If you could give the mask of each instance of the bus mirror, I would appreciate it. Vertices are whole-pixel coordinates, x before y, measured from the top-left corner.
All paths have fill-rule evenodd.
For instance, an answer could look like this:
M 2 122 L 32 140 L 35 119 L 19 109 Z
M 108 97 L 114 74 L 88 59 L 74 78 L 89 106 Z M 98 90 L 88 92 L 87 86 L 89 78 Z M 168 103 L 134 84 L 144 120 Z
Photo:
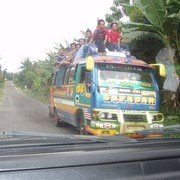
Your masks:
M 87 56 L 86 63 L 86 68 L 88 71 L 92 71 L 94 68 L 94 60 L 90 55 L 88 58 Z
M 159 75 L 163 77 L 165 77 L 166 73 L 165 66 L 162 64 L 149 64 L 150 66 L 155 68 L 159 68 Z

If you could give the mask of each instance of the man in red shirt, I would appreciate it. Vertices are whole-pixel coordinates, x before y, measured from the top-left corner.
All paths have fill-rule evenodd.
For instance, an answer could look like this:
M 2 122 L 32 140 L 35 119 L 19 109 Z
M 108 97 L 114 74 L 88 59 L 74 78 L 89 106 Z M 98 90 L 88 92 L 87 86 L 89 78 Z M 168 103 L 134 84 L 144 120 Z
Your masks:
M 108 48 L 110 51 L 116 51 L 114 50 L 119 51 L 120 51 L 120 42 L 121 36 L 119 31 L 118 33 L 118 27 L 117 23 L 113 22 L 112 24 L 111 22 L 111 29 L 108 33 L 108 45 L 109 43 Z

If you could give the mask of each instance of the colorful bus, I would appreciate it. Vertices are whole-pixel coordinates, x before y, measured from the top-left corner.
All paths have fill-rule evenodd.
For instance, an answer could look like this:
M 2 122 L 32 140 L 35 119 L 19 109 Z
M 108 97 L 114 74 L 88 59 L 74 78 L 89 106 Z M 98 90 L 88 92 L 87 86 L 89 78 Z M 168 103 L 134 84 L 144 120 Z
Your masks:
M 130 134 L 136 131 L 149 128 L 163 126 L 164 115 L 158 112 L 160 100 L 159 94 L 159 90 L 154 69 L 152 66 L 158 66 L 159 74 L 164 77 L 165 71 L 164 66 L 155 64 L 153 65 L 149 65 L 140 60 L 135 60 L 127 61 L 122 57 L 111 53 L 110 55 L 102 56 L 91 56 L 72 63 L 62 63 L 54 72 L 52 80 L 52 86 L 50 87 L 49 108 L 49 116 L 53 118 L 57 126 L 63 126 L 65 122 L 74 126 L 79 130 L 80 134 L 87 134 L 111 136 L 121 134 Z

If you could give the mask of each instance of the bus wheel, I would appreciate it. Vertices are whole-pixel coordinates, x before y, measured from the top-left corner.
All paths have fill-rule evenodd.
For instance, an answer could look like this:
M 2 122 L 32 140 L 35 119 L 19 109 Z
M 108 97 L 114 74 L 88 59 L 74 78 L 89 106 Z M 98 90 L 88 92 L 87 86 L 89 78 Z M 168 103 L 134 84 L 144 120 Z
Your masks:
M 56 111 L 55 110 L 53 119 L 56 126 L 56 127 L 60 127 L 64 126 L 64 122 L 61 120 L 60 119 Z
M 88 133 L 85 129 L 84 121 L 84 117 L 82 113 L 80 113 L 79 118 L 80 123 L 79 130 L 80 135 L 88 135 Z

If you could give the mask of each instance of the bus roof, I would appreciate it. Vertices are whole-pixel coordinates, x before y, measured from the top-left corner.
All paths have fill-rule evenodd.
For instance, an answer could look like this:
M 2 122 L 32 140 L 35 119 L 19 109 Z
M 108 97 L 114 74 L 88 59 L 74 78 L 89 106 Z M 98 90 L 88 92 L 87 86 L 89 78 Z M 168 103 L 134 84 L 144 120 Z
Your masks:
M 115 56 L 111 54 L 109 55 L 100 55 L 92 56 L 92 59 L 93 57 L 95 63 L 97 64 L 98 63 L 103 63 L 120 64 L 125 65 L 140 66 L 152 68 L 151 66 L 150 66 L 145 62 L 141 60 L 133 59 L 132 56 L 129 60 L 127 57 L 119 56 Z M 72 63 L 68 61 L 64 61 L 64 62 L 60 64 L 63 65 L 70 65 L 85 64 L 86 62 L 86 58 L 88 57 L 81 59 L 80 59 L 73 62 Z
M 139 66 L 143 66 L 148 67 L 149 65 L 143 61 L 142 60 L 138 60 L 134 59 L 128 61 L 126 58 L 119 57 L 105 56 L 96 56 L 98 57 L 93 57 L 96 64 L 97 63 L 104 63 L 119 64 L 125 64 Z
M 154 68 L 150 66 L 145 62 L 141 60 L 133 59 L 132 59 L 128 61 L 127 58 L 117 57 L 112 56 L 108 56 L 104 55 L 105 56 L 100 55 L 102 56 L 98 55 L 100 56 L 93 56 L 94 61 L 96 64 L 99 63 L 115 64 L 129 65 L 134 66 L 136 66 L 147 67 L 153 69 L 154 69 Z M 85 58 L 83 62 L 82 59 L 80 62 L 76 62 L 73 64 L 84 64 L 86 63 L 86 59 Z

